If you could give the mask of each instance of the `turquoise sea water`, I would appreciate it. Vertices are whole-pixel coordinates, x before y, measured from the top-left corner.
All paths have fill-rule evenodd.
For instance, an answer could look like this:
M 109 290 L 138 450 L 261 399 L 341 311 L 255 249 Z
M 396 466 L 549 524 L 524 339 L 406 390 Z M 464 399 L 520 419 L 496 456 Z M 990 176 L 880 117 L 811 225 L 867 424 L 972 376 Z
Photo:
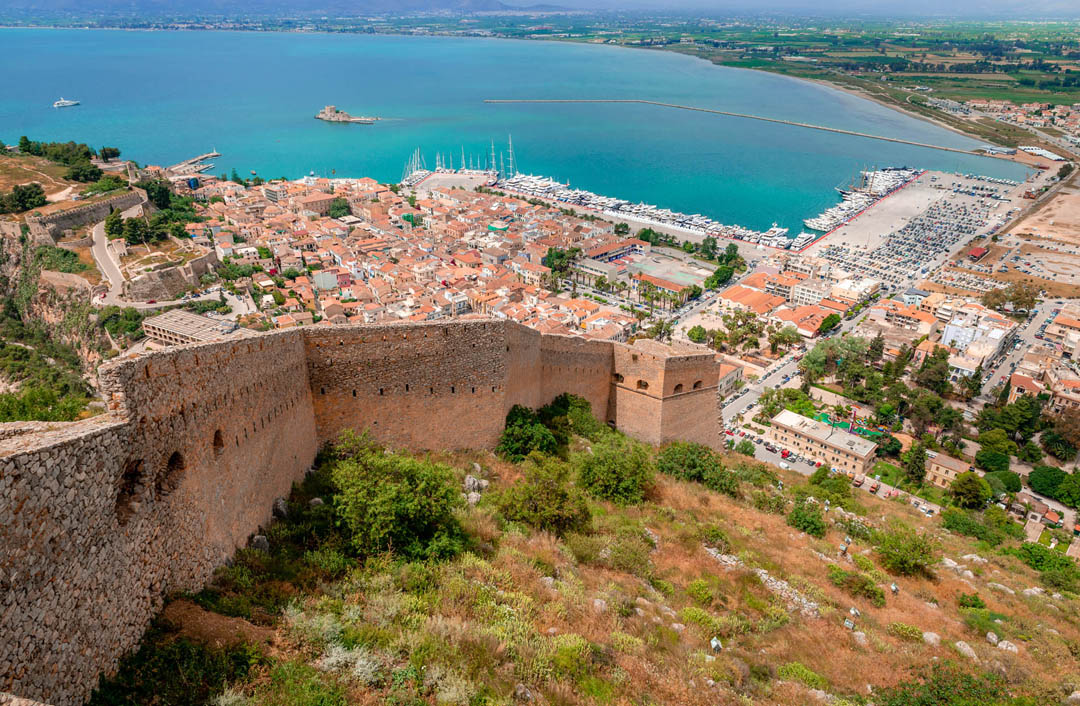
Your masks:
M 264 177 L 318 175 L 370 176 L 383 181 L 397 181 L 410 154 L 419 146 L 432 166 L 435 153 L 484 155 L 505 150 L 510 133 L 520 171 L 568 180 L 573 186 L 761 229 L 776 221 L 798 233 L 802 220 L 837 202 L 834 186 L 848 183 L 860 168 L 905 165 L 1023 179 L 1025 171 L 1013 163 L 754 121 L 639 105 L 490 105 L 484 98 L 644 98 L 794 120 L 954 147 L 974 147 L 978 142 L 829 87 L 759 72 L 725 68 L 671 53 L 590 45 L 431 37 L 205 32 L 150 32 L 0 29 L 0 74 L 8 78 L 0 94 L 0 140 L 13 143 L 20 135 L 118 146 L 142 164 L 169 164 L 214 149 L 222 153 L 212 173 L 255 170 Z M 312 118 L 327 103 L 353 113 L 385 118 L 373 126 L 329 124 Z M 50 106 L 60 96 L 83 101 L 79 107 L 57 110 Z

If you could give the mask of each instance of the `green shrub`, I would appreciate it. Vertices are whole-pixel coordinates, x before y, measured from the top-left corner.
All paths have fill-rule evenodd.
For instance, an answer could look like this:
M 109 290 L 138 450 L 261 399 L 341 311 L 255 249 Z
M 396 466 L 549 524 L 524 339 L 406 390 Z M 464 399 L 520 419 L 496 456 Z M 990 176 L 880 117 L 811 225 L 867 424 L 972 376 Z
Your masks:
M 560 445 L 553 433 L 543 425 L 535 412 L 521 405 L 514 405 L 507 415 L 505 427 L 496 449 L 497 453 L 513 462 L 520 462 L 530 454 L 537 451 L 546 454 L 555 454 L 559 451 Z
M 570 482 L 570 466 L 553 458 L 533 454 L 525 465 L 525 479 L 495 495 L 495 503 L 503 517 L 510 521 L 523 523 L 562 536 L 569 532 L 581 532 L 588 528 L 591 520 L 591 513 L 585 498 L 581 491 Z
M 305 552 L 304 558 L 307 563 L 325 573 L 331 578 L 335 578 L 345 573 L 353 564 L 353 560 L 347 557 L 337 549 L 329 547 L 321 547 L 317 549 Z
M 876 607 L 885 607 L 885 593 L 869 576 L 855 572 L 849 572 L 834 564 L 830 564 L 827 570 L 829 581 L 852 596 L 866 598 Z
M 820 504 L 804 501 L 796 503 L 787 518 L 787 524 L 801 531 L 818 538 L 824 537 L 826 530 L 826 525 Z
M 904 640 L 914 642 L 922 640 L 922 630 L 916 626 L 900 622 L 893 622 L 888 625 L 887 630 L 889 634 Z
M 986 604 L 977 593 L 967 594 L 962 592 L 958 595 L 957 600 L 958 606 L 962 608 L 971 608 L 982 609 L 986 608 Z
M 948 704 L 952 706 L 986 706 L 1012 703 L 1003 677 L 989 673 L 974 673 L 951 661 L 934 663 L 916 670 L 914 679 L 890 687 L 875 689 L 873 699 L 876 706 L 934 706 L 938 704 Z
M 703 609 L 696 606 L 687 606 L 682 609 L 679 614 L 682 621 L 687 624 L 695 625 L 701 628 L 706 635 L 714 635 L 720 632 L 720 626 L 716 618 Z
M 802 664 L 798 662 L 791 662 L 783 665 L 777 670 L 777 674 L 780 679 L 800 682 L 809 688 L 814 689 L 824 690 L 828 688 L 828 682 L 823 676 L 818 674 Z
M 874 536 L 875 547 L 886 570 L 901 575 L 930 574 L 930 566 L 937 562 L 940 549 L 938 541 L 928 534 L 922 533 L 900 521 L 894 521 L 887 529 L 876 532 Z
M 1022 484 L 1020 475 L 1011 471 L 1006 471 L 1002 472 L 987 473 L 984 477 L 989 482 L 993 479 L 999 480 L 1005 492 L 1014 493 L 1020 492 L 1022 488 Z
M 727 553 L 730 548 L 730 540 L 724 531 L 716 525 L 709 524 L 699 528 L 699 532 L 703 543 L 708 546 L 716 549 L 722 553 Z
M 333 481 L 338 490 L 333 501 L 341 524 L 347 530 L 352 547 L 359 555 L 369 555 L 392 550 L 406 558 L 442 558 L 454 555 L 464 547 L 464 535 L 453 511 L 463 504 L 452 469 L 446 465 L 395 454 L 363 451 L 349 458 L 338 460 L 332 470 Z
M 284 662 L 271 669 L 268 680 L 261 684 L 252 701 L 262 706 L 344 706 L 348 703 L 345 690 L 327 677 L 310 666 L 296 662 Z
M 568 434 L 574 434 L 595 441 L 609 432 L 608 428 L 593 415 L 589 401 L 582 397 L 563 392 L 549 404 L 537 410 L 537 417 L 539 421 L 549 428 L 557 427 L 563 430 Z M 554 433 L 559 443 L 566 443 L 558 438 L 560 434 Z
M 648 450 L 644 445 L 625 437 L 612 434 L 593 445 L 591 453 L 581 453 L 576 456 L 575 461 L 579 476 L 579 482 L 586 491 L 595 496 L 622 505 L 642 503 L 653 476 L 653 465 Z
M 712 590 L 708 582 L 703 579 L 696 579 L 687 585 L 686 590 L 687 595 L 700 604 L 704 606 L 710 606 L 713 600 L 713 595 Z
M 115 704 L 158 704 L 162 706 L 178 706 L 196 703 L 207 703 L 228 684 L 244 679 L 260 660 L 257 650 L 249 646 L 242 646 L 214 649 L 177 636 L 164 623 L 158 622 L 153 624 L 144 636 L 138 650 L 122 659 L 115 673 L 109 677 L 102 676 L 87 706 L 111 706 Z
M 664 447 L 656 457 L 656 466 L 658 471 L 682 480 L 702 482 L 708 473 L 717 469 L 723 472 L 723 466 L 718 456 L 709 448 L 702 444 L 692 442 L 676 441 Z
M 752 502 L 754 509 L 771 514 L 785 514 L 787 507 L 787 500 L 781 493 L 774 493 L 767 491 L 755 491 L 752 495 Z
M 616 630 L 611 633 L 611 644 L 613 649 L 618 652 L 626 654 L 632 654 L 641 652 L 644 647 L 644 642 L 641 638 Z
M 731 470 L 740 481 L 746 482 L 756 487 L 762 488 L 768 486 L 776 486 L 778 479 L 778 475 L 763 464 L 757 463 L 744 462 L 738 464 Z

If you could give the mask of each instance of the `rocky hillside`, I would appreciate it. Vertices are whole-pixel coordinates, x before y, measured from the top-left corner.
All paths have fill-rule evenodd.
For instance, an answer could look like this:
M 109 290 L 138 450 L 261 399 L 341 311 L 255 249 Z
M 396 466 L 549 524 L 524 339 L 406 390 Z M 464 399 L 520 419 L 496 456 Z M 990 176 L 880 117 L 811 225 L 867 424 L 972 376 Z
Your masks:
M 1008 518 L 995 508 L 951 520 L 952 533 L 904 504 L 853 492 L 846 478 L 806 478 L 735 455 L 722 456 L 688 443 L 657 449 L 641 446 L 581 416 L 579 402 L 539 414 L 515 409 L 498 455 L 485 452 L 418 455 L 388 451 L 352 435 L 324 454 L 308 478 L 275 507 L 276 519 L 200 594 L 174 597 L 135 654 L 94 694 L 93 704 L 634 704 L 1058 704 L 1080 702 L 1080 626 L 1076 565 L 1020 543 Z

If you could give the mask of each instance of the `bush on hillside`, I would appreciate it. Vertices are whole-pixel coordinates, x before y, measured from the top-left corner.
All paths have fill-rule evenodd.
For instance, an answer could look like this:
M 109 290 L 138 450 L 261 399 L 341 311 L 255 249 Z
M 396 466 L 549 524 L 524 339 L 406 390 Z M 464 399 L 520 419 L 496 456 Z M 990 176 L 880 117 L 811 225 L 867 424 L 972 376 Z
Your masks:
M 680 441 L 676 441 L 664 447 L 656 457 L 656 466 L 658 471 L 682 480 L 702 482 L 707 472 L 718 468 L 723 469 L 720 458 L 708 447 L 699 443 Z
M 873 701 L 878 706 L 933 706 L 939 704 L 948 704 L 952 706 L 983 706 L 1008 703 L 1010 699 L 1005 679 L 999 675 L 988 673 L 974 673 L 951 661 L 933 663 L 929 666 L 918 668 L 914 673 L 914 679 L 889 687 L 875 689 Z
M 942 524 L 944 528 L 956 533 L 976 538 L 992 546 L 997 546 L 1011 538 L 1022 538 L 1023 530 L 1021 526 L 1009 519 L 1006 513 L 996 506 L 992 506 L 980 513 L 952 508 L 945 509 L 942 514 Z
M 930 567 L 937 562 L 940 549 L 939 544 L 933 537 L 897 520 L 892 522 L 887 529 L 876 531 L 874 538 L 875 547 L 885 568 L 892 573 L 902 575 L 930 574 Z
M 567 464 L 552 458 L 535 454 L 530 456 L 525 465 L 525 479 L 496 495 L 495 502 L 501 514 L 509 521 L 520 522 L 561 536 L 569 532 L 580 532 L 587 529 L 591 520 L 591 514 L 584 495 L 570 480 L 571 469 Z
M 796 502 L 792 510 L 788 515 L 787 524 L 812 536 L 820 538 L 826 534 L 826 525 L 820 504 L 807 501 Z
M 571 433 L 595 441 L 608 432 L 608 428 L 592 414 L 590 402 L 582 397 L 564 392 L 558 396 L 549 404 L 541 408 L 537 414 L 539 421 L 547 426 L 552 426 L 552 419 L 566 418 L 566 426 Z
M 652 480 L 654 468 L 648 449 L 640 443 L 619 435 L 611 435 L 594 444 L 591 453 L 580 453 L 573 459 L 578 472 L 579 483 L 585 490 L 596 497 L 624 505 L 641 503 Z
M 866 598 L 876 607 L 885 607 L 885 591 L 877 585 L 871 577 L 857 572 L 847 571 L 834 564 L 830 564 L 827 568 L 828 577 L 831 583 L 840 588 L 852 596 Z
M 514 405 L 507 415 L 504 430 L 496 447 L 496 452 L 512 462 L 520 462 L 536 451 L 546 454 L 556 454 L 559 450 L 560 445 L 554 435 L 541 421 L 537 413 L 530 409 L 521 405 Z
M 411 559 L 445 558 L 457 553 L 464 547 L 464 534 L 454 515 L 454 510 L 463 504 L 453 471 L 449 466 L 412 457 L 361 449 L 334 463 L 331 476 L 337 492 L 333 500 L 340 524 L 346 529 L 352 549 L 361 556 L 391 551 Z

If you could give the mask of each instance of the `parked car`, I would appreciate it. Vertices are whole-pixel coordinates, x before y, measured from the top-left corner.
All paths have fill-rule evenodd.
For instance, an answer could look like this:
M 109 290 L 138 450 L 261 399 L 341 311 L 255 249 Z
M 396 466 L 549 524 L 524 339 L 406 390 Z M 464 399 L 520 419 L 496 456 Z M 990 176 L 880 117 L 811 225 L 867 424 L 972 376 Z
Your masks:
M 865 476 L 861 475 L 857 475 L 853 481 L 854 487 L 861 487 L 865 480 Z
M 874 481 L 874 483 L 870 486 L 869 491 L 873 494 L 877 493 L 881 486 L 880 481 Z

